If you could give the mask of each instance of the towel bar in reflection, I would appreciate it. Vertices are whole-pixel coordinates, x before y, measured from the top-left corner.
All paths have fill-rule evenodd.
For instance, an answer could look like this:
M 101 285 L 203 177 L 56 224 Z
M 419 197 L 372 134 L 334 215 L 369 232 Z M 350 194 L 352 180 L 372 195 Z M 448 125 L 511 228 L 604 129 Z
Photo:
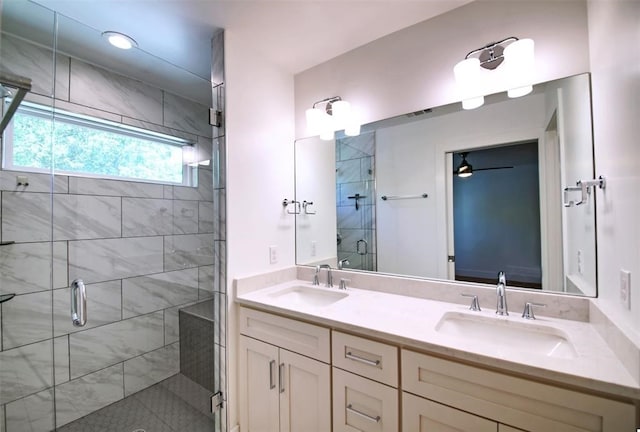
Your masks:
M 391 195 L 387 196 L 388 195 L 384 195 L 380 198 L 384 201 L 389 200 L 410 199 L 415 199 L 428 198 L 428 194 L 426 193 L 422 193 L 424 194 L 416 195 L 411 195 L 395 196 Z

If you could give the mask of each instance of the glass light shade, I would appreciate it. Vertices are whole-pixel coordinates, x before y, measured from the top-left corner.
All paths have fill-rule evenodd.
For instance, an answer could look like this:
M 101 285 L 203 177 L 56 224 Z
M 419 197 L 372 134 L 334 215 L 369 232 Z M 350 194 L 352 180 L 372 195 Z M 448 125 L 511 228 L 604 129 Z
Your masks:
M 361 126 L 359 122 L 355 121 L 352 119 L 345 129 L 345 135 L 350 136 L 357 136 L 360 134 Z
M 462 100 L 462 105 L 463 109 L 468 110 L 474 109 L 479 107 L 483 105 L 484 103 L 484 96 L 480 96 L 478 97 Z
M 455 65 L 454 70 L 454 74 L 458 90 L 464 109 L 473 109 L 481 106 L 484 102 L 484 98 L 482 90 L 482 86 L 480 62 L 478 58 L 473 57 L 464 60 Z
M 351 117 L 351 110 L 350 103 L 346 101 L 340 100 L 334 102 L 331 104 L 332 114 L 335 129 L 338 130 L 344 129 L 348 123 Z
M 534 47 L 535 45 L 533 39 L 521 39 L 512 43 L 505 48 L 504 53 L 505 60 L 504 65 L 509 97 L 518 97 L 526 95 L 532 91 L 533 74 L 535 62 Z
M 312 108 L 306 110 L 307 131 L 310 136 L 314 136 L 318 135 L 322 132 L 325 122 L 326 124 L 325 118 L 327 115 L 324 111 L 318 108 Z
M 327 141 L 335 139 L 334 138 L 334 132 L 335 132 L 332 128 L 328 128 L 320 132 L 320 139 L 323 140 Z
M 470 177 L 472 174 L 472 172 L 463 172 L 461 173 L 457 173 L 458 177 L 465 178 Z
M 507 93 L 510 98 L 515 98 L 523 96 L 528 94 L 532 92 L 534 86 L 530 85 L 526 86 L 509 89 Z

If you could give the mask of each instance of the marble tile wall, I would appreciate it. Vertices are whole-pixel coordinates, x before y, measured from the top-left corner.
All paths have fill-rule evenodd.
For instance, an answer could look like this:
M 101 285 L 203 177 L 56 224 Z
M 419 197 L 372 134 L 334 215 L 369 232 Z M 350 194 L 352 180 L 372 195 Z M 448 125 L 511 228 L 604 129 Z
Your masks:
M 163 109 L 162 105 L 163 91 L 149 85 L 83 62 L 75 59 L 71 59 L 70 76 L 70 102 L 80 105 L 87 106 L 162 125 Z M 122 97 L 125 93 L 128 97 Z
M 69 92 L 69 56 L 57 55 L 55 63 L 51 50 L 44 47 L 29 43 L 3 32 L 0 48 L 0 57 L 5 68 L 10 72 L 17 75 L 27 77 L 32 80 L 32 93 L 49 96 L 54 92 L 54 83 L 53 78 L 55 75 L 55 86 L 56 98 L 67 100 Z M 54 42 L 52 37 L 50 43 Z
M 0 57 L 4 66 L 11 72 L 31 78 L 33 82 L 33 90 L 26 96 L 26 100 L 50 106 L 54 103 L 50 96 L 55 93 L 55 104 L 56 108 L 172 135 L 197 143 L 203 138 L 209 140 L 213 137 L 212 128 L 209 124 L 209 107 L 145 83 L 70 57 L 59 54 L 55 57 L 49 48 L 3 33 L 0 48 Z M 55 67 L 55 86 L 53 79 Z
M 180 354 L 178 309 L 204 299 L 225 300 L 217 290 L 224 286 L 219 279 L 217 268 L 221 264 L 220 231 L 217 227 L 219 214 L 215 214 L 212 173 L 205 168 L 199 170 L 198 187 L 189 192 L 183 187 L 77 177 L 55 176 L 56 193 L 45 193 L 44 179 L 35 176 L 34 193 L 28 188 L 15 193 L 12 187 L 12 175 L 23 174 L 31 178 L 32 173 L 2 173 L 5 181 L 0 183 L 0 240 L 16 242 L 0 248 L 0 293 L 18 293 L 14 299 L 0 305 L 0 406 L 8 432 L 21 429 L 18 425 L 27 420 L 32 430 L 49 430 L 53 420 L 50 392 L 56 387 L 57 427 L 178 373 Z M 70 280 L 81 278 L 86 282 L 89 318 L 86 327 L 73 327 L 70 320 Z M 209 343 L 220 345 L 221 339 L 219 332 Z M 92 402 L 76 400 L 94 395 L 99 394 Z
M 211 159 L 210 165 L 198 167 L 197 187 L 190 187 L 57 175 L 0 171 L 0 241 L 16 243 L 0 247 L 0 294 L 17 293 L 16 297 L 0 306 L 0 432 L 47 431 L 63 425 L 178 373 L 180 357 L 179 309 L 206 299 L 211 300 L 217 329 L 226 326 L 226 262 L 225 147 L 224 128 L 211 128 L 207 123 L 209 109 L 175 95 L 61 55 L 54 66 L 49 52 L 48 65 L 39 61 L 47 56 L 47 50 L 17 39 L 2 46 L 2 59 L 14 59 L 20 71 L 39 77 L 41 91 L 28 95 L 33 102 L 51 104 L 51 68 L 56 67 L 55 102 L 60 108 L 182 137 L 197 143 L 198 160 Z M 73 327 L 70 321 L 70 282 L 79 277 L 86 282 L 89 320 L 84 328 Z M 217 330 L 213 339 L 217 386 L 224 389 L 226 364 L 226 332 Z M 221 110 L 225 100 L 222 84 L 213 89 L 213 107 Z M 17 186 L 16 175 L 28 175 L 29 187 Z M 20 53 L 32 53 L 29 59 L 20 59 Z

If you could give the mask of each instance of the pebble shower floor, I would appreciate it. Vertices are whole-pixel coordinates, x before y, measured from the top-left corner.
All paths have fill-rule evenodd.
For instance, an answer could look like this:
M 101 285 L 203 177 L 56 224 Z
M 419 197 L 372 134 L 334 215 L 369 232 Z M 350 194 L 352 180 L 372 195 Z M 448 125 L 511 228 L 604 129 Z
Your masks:
M 177 374 L 157 384 L 79 419 L 58 429 L 59 432 L 176 432 L 188 430 L 192 432 L 212 432 L 220 429 L 215 427 L 217 422 L 211 413 L 206 414 L 210 404 L 210 393 L 183 375 Z

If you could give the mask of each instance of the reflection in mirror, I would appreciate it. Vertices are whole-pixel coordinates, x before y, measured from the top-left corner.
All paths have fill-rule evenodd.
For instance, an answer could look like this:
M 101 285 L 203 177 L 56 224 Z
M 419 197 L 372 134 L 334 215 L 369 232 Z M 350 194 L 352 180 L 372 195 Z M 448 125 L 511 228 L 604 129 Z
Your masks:
M 580 205 L 565 206 L 563 192 L 566 187 L 571 195 L 577 181 L 594 179 L 590 89 L 589 74 L 584 74 L 537 85 L 533 93 L 523 98 L 509 99 L 502 95 L 490 95 L 483 107 L 468 112 L 456 104 L 421 111 L 367 125 L 359 137 L 336 136 L 335 143 L 309 138 L 296 141 L 296 200 L 314 201 L 317 215 L 296 215 L 296 259 L 302 265 L 325 263 L 351 269 L 428 278 L 457 280 L 478 283 L 494 283 L 498 271 L 505 271 L 509 285 L 541 290 L 594 296 L 596 292 L 595 202 L 592 198 Z M 472 176 L 459 178 L 458 170 L 464 162 L 472 167 Z
M 485 149 L 461 152 L 460 163 L 454 172 L 452 185 L 455 268 L 455 279 L 461 281 L 493 283 L 497 274 L 503 269 L 509 273 L 509 285 L 532 288 L 542 288 L 540 224 L 538 142 L 531 141 Z

